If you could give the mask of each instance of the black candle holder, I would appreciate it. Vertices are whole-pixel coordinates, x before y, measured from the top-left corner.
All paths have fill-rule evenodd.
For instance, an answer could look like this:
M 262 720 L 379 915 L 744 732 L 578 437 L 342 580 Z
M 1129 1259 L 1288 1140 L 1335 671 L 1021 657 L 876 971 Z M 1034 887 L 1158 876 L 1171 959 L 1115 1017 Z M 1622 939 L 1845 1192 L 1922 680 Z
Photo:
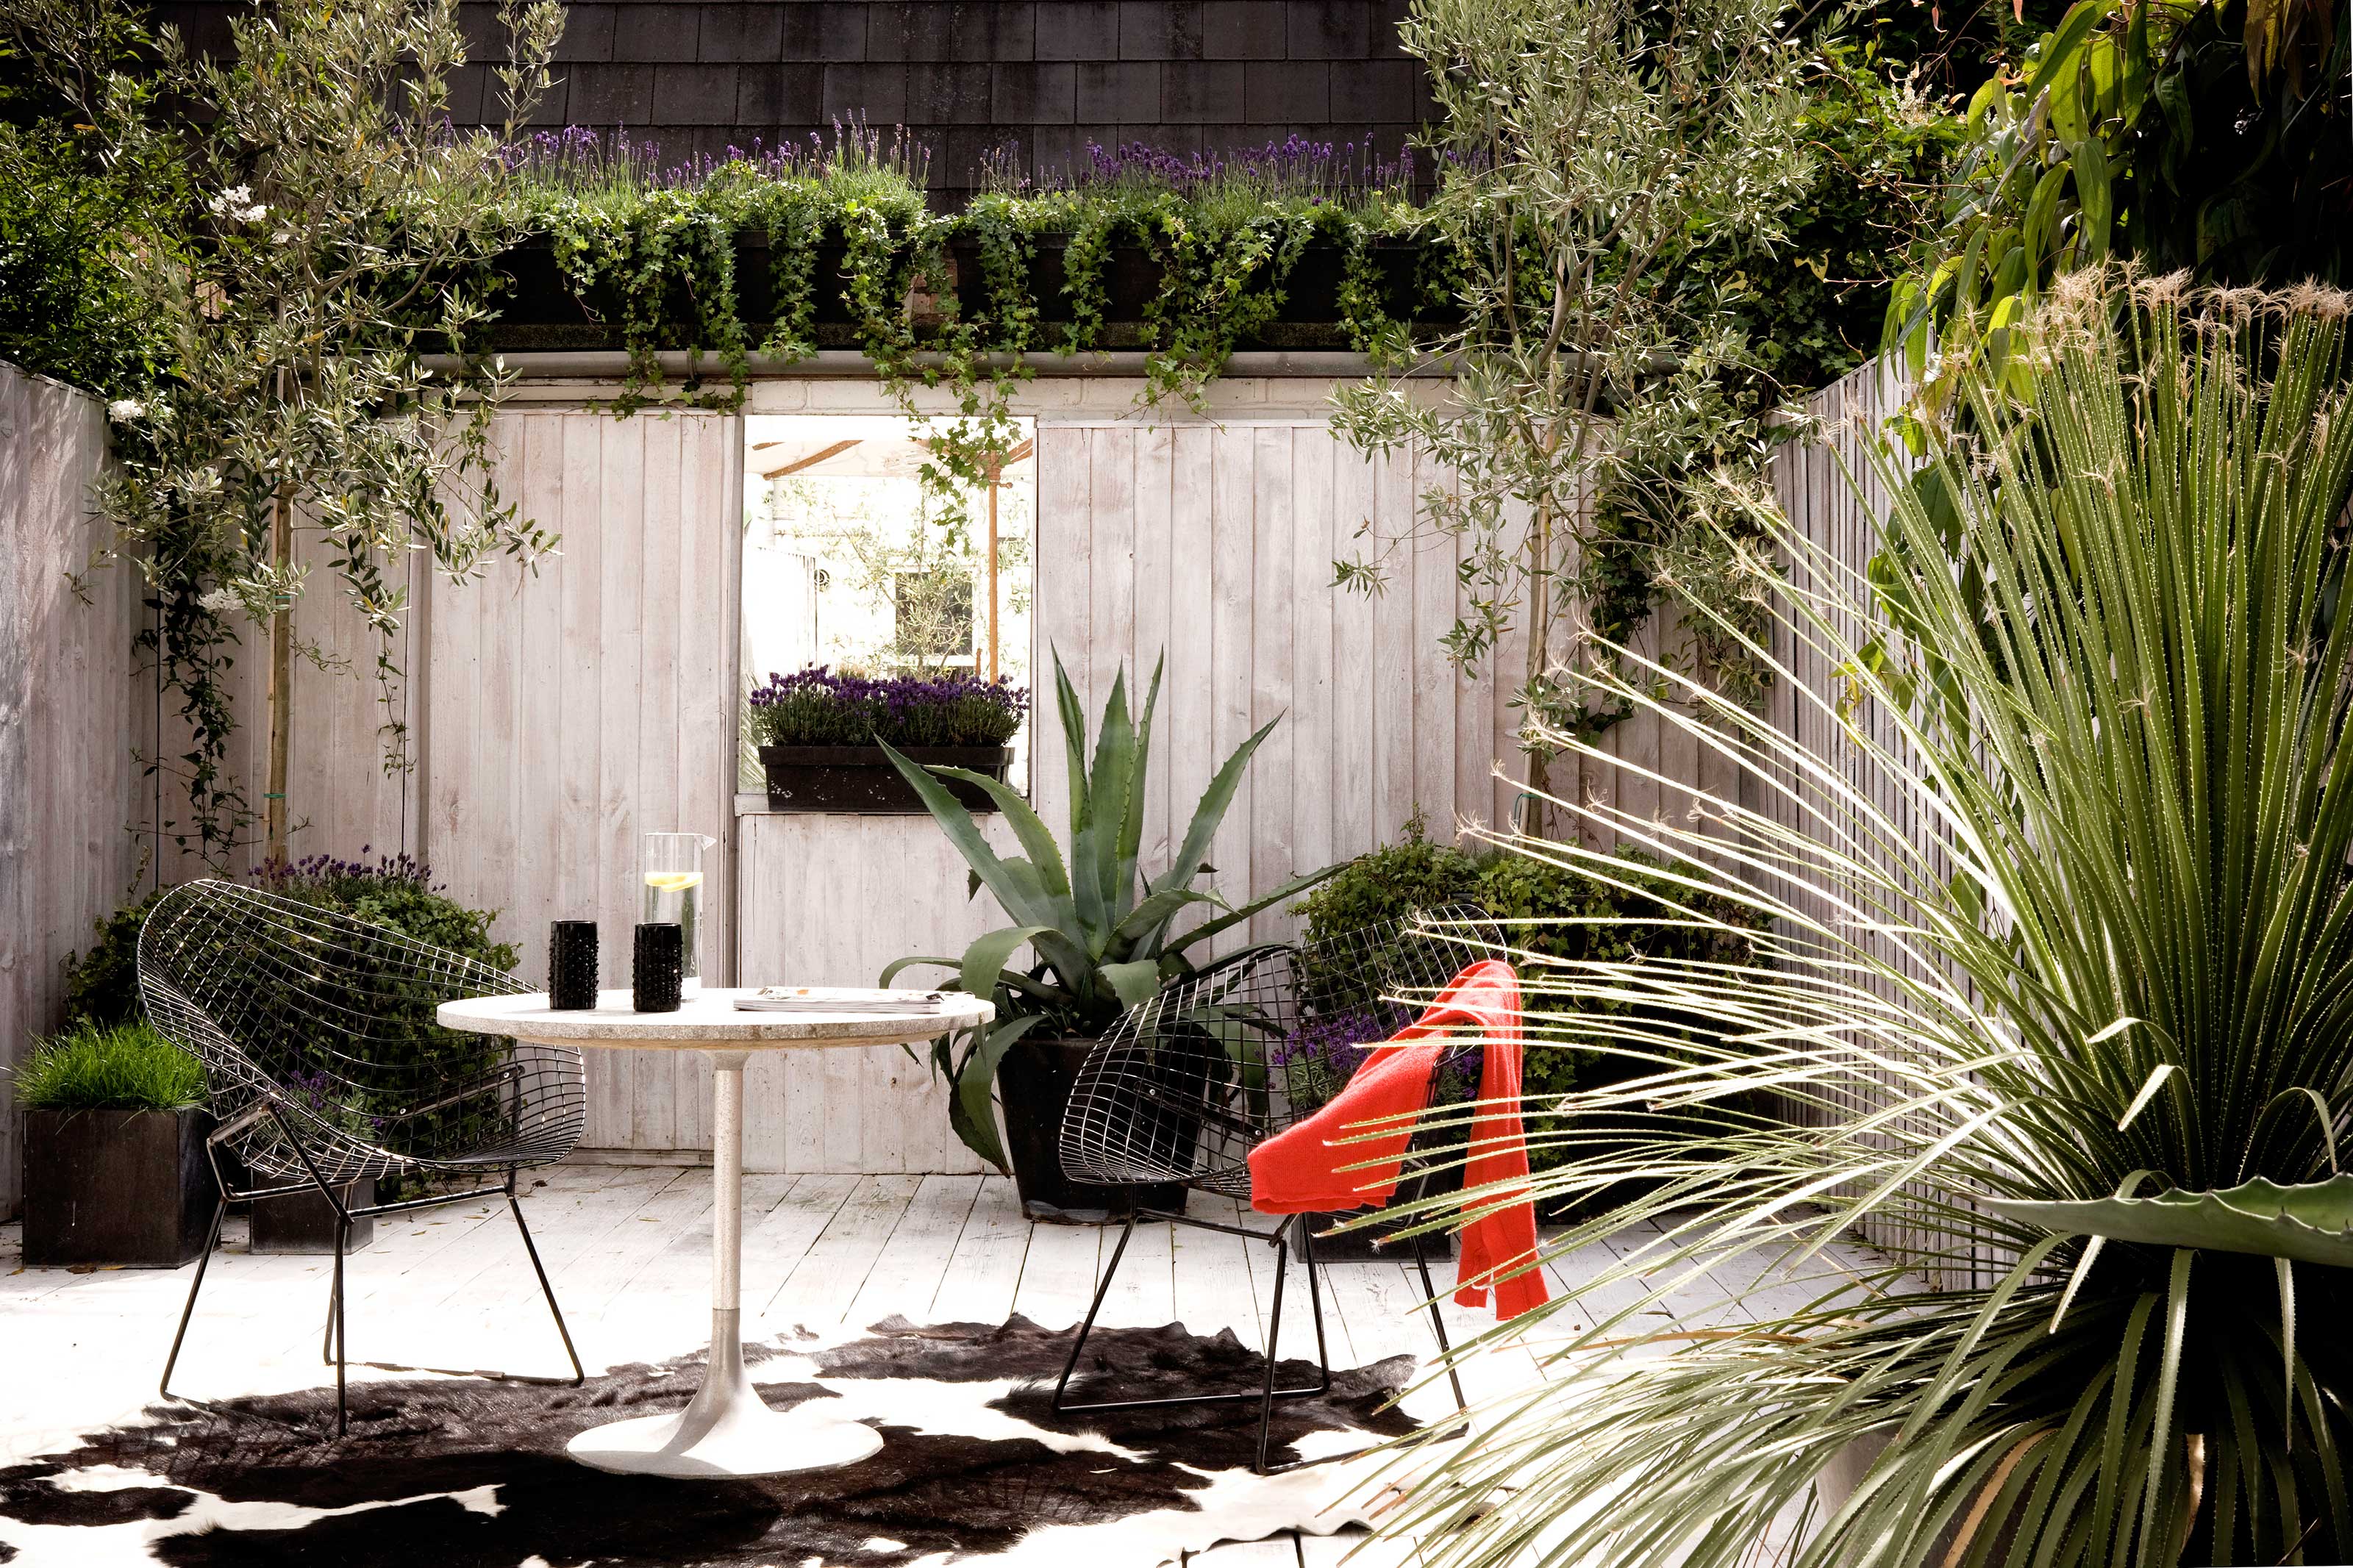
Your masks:
M 682 927 L 679 922 L 648 922 L 636 925 L 633 955 L 633 1008 L 639 1013 L 672 1012 L 681 1009 Z
M 599 940 L 597 924 L 592 921 L 561 920 L 552 922 L 549 952 L 549 1005 L 554 1010 L 594 1010 L 598 1001 Z

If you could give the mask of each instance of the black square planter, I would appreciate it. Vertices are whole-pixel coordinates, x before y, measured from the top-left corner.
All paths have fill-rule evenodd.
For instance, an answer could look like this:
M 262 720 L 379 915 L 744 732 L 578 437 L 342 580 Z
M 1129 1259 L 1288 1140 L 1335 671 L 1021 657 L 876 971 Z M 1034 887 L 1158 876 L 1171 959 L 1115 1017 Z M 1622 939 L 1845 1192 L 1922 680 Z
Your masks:
M 332 1254 L 336 1248 L 336 1219 L 334 1208 L 315 1190 L 256 1200 L 251 1206 L 250 1251 L 256 1254 Z M 369 1205 L 375 1201 L 375 1180 L 364 1178 L 342 1187 L 340 1194 L 346 1206 Z M 372 1243 L 375 1218 L 372 1215 L 353 1220 L 345 1250 L 353 1253 Z
M 203 1145 L 212 1122 L 207 1111 L 190 1110 L 34 1110 L 27 1114 L 24 1164 L 25 1190 L 24 1260 L 27 1267 L 103 1265 L 174 1268 L 193 1260 L 203 1248 L 218 1193 Z

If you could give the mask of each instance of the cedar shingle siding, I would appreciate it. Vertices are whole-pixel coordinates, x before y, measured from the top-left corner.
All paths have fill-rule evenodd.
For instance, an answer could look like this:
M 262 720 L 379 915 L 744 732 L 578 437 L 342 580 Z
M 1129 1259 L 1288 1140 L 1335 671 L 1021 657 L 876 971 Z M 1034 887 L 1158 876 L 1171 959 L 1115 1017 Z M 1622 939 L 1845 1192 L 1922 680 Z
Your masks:
M 961 201 L 988 151 L 1014 142 L 1033 174 L 1084 163 L 1088 142 L 1141 142 L 1180 155 L 1259 145 L 1294 134 L 1337 142 L 1371 141 L 1390 157 L 1428 109 L 1416 68 L 1395 46 L 1405 0 L 583 0 L 571 5 L 557 84 L 534 123 L 626 126 L 633 139 L 657 142 L 666 162 L 806 137 L 853 114 L 880 128 L 903 124 L 933 151 L 932 184 L 944 205 Z M 232 0 L 188 0 L 157 5 L 158 19 L 179 24 L 201 47 L 221 44 Z M 497 96 L 477 63 L 453 90 L 453 113 L 463 122 L 497 115 Z M 502 47 L 491 4 L 466 4 L 462 12 L 480 59 Z

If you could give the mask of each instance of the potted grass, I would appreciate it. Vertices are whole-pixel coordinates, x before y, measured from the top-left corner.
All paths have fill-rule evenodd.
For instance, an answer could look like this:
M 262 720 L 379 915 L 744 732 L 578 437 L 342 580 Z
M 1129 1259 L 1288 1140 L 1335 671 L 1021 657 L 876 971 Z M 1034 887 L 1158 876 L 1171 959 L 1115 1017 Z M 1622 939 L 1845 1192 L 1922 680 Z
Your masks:
M 950 1123 L 965 1144 L 1016 1180 L 1026 1212 L 1035 1218 L 1096 1222 L 1136 1206 L 1180 1208 L 1183 1189 L 1125 1189 L 1071 1183 L 1062 1173 L 1056 1147 L 1062 1113 L 1087 1053 L 1124 1012 L 1194 973 L 1211 939 L 1320 881 L 1331 868 L 1306 874 L 1237 908 L 1194 884 L 1208 873 L 1208 850 L 1253 754 L 1276 722 L 1265 724 L 1227 759 L 1198 802 L 1176 855 L 1157 875 L 1146 876 L 1139 862 L 1153 721 L 1161 675 L 1156 668 L 1139 719 L 1130 719 L 1124 672 L 1113 682 L 1090 767 L 1087 721 L 1057 655 L 1055 675 L 1071 788 L 1067 851 L 1022 797 L 996 777 L 952 766 L 926 765 L 886 743 L 881 748 L 968 863 L 976 890 L 985 886 L 1014 923 L 978 938 L 960 958 L 906 957 L 884 968 L 882 985 L 913 965 L 949 970 L 944 986 L 992 998 L 997 1010 L 991 1024 L 934 1042 L 934 1066 L 947 1084 Z M 979 789 L 1008 816 L 1026 855 L 1008 860 L 991 848 L 951 784 Z M 1210 918 L 1180 933 L 1177 918 L 1198 905 Z M 1025 948 L 1032 962 L 1013 966 Z
M 106 1266 L 176 1268 L 201 1252 L 218 1190 L 204 1148 L 210 1120 L 204 1109 L 204 1073 L 195 1058 L 141 1022 L 101 1024 L 85 1020 L 36 1047 L 15 1073 L 16 1098 L 26 1112 L 24 1259 L 27 1266 Z
M 780 810 L 920 815 L 925 804 L 893 765 L 884 748 L 893 748 L 920 765 L 950 768 L 943 786 L 965 811 L 996 811 L 993 796 L 970 781 L 975 775 L 1002 784 L 1013 753 L 1008 746 L 1029 704 L 1026 689 L 959 672 L 871 678 L 814 664 L 790 675 L 775 674 L 750 694 L 749 727 L 756 738 L 771 806 Z

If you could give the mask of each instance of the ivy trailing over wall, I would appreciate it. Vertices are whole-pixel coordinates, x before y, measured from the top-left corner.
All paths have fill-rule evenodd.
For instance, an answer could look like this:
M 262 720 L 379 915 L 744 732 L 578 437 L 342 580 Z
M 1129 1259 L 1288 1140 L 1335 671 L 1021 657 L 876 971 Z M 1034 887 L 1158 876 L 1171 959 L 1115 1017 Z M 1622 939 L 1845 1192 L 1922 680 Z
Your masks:
M 528 237 L 516 258 L 544 247 L 557 283 L 589 317 L 617 331 L 630 366 L 614 414 L 659 405 L 738 407 L 754 366 L 807 359 L 828 335 L 864 353 L 882 385 L 912 417 L 924 418 L 944 391 L 954 414 L 926 420 L 934 459 L 925 475 L 934 517 L 953 528 L 1015 439 L 1009 403 L 1035 353 L 1144 349 L 1149 401 L 1174 396 L 1196 405 L 1238 346 L 1259 338 L 1283 314 L 1301 259 L 1320 246 L 1337 261 L 1336 326 L 1351 346 L 1367 350 L 1397 328 L 1392 313 L 1444 306 L 1442 294 L 1388 288 L 1375 254 L 1384 241 L 1411 246 L 1425 238 L 1408 193 L 1411 169 L 1298 139 L 1233 157 L 1177 160 L 1138 147 L 1101 150 L 1077 178 L 1041 188 L 1012 176 L 995 179 L 964 212 L 942 216 L 927 205 L 922 147 L 854 124 L 803 147 L 761 148 L 664 169 L 654 150 L 582 129 L 543 133 L 513 150 L 515 221 Z M 1134 258 L 1152 282 L 1139 299 L 1121 299 L 1120 268 Z M 665 374 L 663 354 L 688 354 L 684 376 Z M 1046 258 L 1060 261 L 1060 281 L 1040 279 Z
M 1312 247 L 1328 249 L 1341 268 L 1335 324 L 1351 346 L 1366 350 L 1394 327 L 1393 314 L 1447 306 L 1439 287 L 1388 288 L 1375 258 L 1382 242 L 1416 247 L 1433 238 L 1409 196 L 1411 168 L 1299 139 L 1232 157 L 1179 161 L 1141 147 L 1101 150 L 1078 178 L 1041 188 L 1010 176 L 994 182 L 961 214 L 934 214 L 923 198 L 925 153 L 919 145 L 853 125 L 807 147 L 760 148 L 664 169 L 655 151 L 580 128 L 542 134 L 514 153 L 522 224 L 554 252 L 562 282 L 595 318 L 617 330 L 631 357 L 630 383 L 617 413 L 665 399 L 727 406 L 739 397 L 754 359 L 787 363 L 816 352 L 820 316 L 836 317 L 887 380 L 920 381 L 917 365 L 943 362 L 947 381 L 960 377 L 965 358 L 1140 348 L 1148 353 L 1149 396 L 1195 399 L 1234 352 L 1284 315 L 1289 281 Z M 1114 268 L 1126 253 L 1141 254 L 1152 283 L 1140 300 L 1115 300 Z M 697 371 L 672 386 L 657 359 L 664 350 L 696 355 Z M 1042 250 L 1060 259 L 1060 281 L 1040 289 Z M 744 259 L 765 252 L 765 278 L 742 276 Z M 715 360 L 723 380 L 700 374 L 704 355 Z M 1434 285 L 1446 268 L 1423 268 Z

